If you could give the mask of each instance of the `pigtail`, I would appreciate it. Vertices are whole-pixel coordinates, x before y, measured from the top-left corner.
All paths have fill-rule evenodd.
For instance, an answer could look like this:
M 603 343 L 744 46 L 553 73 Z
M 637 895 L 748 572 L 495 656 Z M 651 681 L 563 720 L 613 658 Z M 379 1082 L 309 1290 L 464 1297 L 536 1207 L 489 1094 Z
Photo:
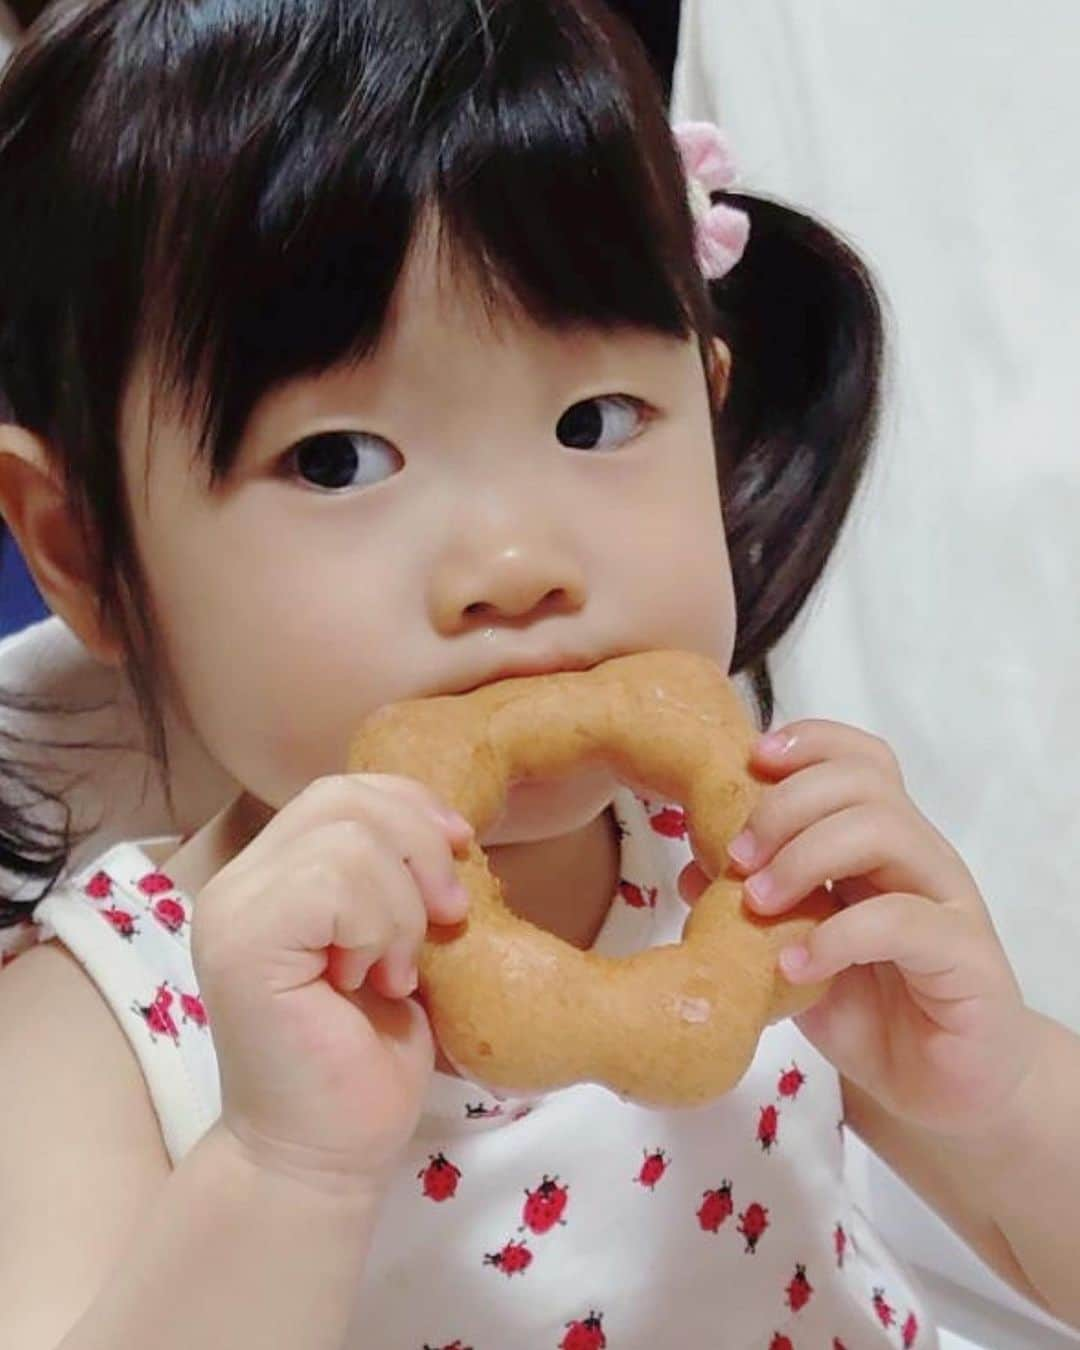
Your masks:
M 739 265 L 712 287 L 716 332 L 731 347 L 734 357 L 730 389 L 716 423 L 726 523 L 739 615 L 733 670 L 750 676 L 765 726 L 773 719 L 774 703 L 766 656 L 795 622 L 825 570 L 863 477 L 879 422 L 885 341 L 882 305 L 867 266 L 833 230 L 794 209 L 769 200 L 727 191 L 716 198 L 751 214 L 750 242 Z
M 21 738 L 0 733 L 0 931 L 29 918 L 31 909 L 50 891 L 65 869 L 73 845 L 70 809 L 61 797 L 35 782 L 17 756 Z M 0 691 L 0 714 L 41 711 L 20 700 L 9 691 Z

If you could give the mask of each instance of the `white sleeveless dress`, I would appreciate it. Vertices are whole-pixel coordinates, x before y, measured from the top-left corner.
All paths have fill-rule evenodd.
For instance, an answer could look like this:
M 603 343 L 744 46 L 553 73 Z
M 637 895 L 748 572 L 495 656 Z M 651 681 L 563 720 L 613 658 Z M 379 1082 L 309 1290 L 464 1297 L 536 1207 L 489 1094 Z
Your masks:
M 922 1293 L 853 1205 L 844 1185 L 842 1110 L 837 1074 L 789 1021 L 766 1030 L 750 1071 L 730 1094 L 705 1108 L 662 1112 L 628 1105 L 600 1087 L 584 1085 L 530 1100 L 500 1100 L 465 1080 L 436 1074 L 422 1119 L 393 1186 L 369 1264 L 357 1288 L 362 1350 L 877 1350 L 883 1347 L 937 1347 Z M 195 1144 L 220 1113 L 220 1084 L 211 1028 L 200 999 L 189 946 L 191 899 L 176 890 L 139 844 L 123 842 L 39 904 L 21 941 L 57 939 L 71 951 L 108 1002 L 138 1057 L 174 1165 Z M 687 913 L 675 881 L 690 857 L 681 810 L 623 791 L 614 804 L 621 837 L 621 883 L 595 948 L 613 956 L 679 938 Z

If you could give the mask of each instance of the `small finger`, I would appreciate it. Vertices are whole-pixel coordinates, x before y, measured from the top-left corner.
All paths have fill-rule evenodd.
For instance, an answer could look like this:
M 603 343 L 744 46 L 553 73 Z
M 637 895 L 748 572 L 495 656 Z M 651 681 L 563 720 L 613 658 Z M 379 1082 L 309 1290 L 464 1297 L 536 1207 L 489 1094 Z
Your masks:
M 889 893 L 832 916 L 815 927 L 801 943 L 782 948 L 778 961 L 789 982 L 802 985 L 832 978 L 848 968 L 888 962 L 897 966 L 910 984 L 929 997 L 944 1000 L 957 1000 L 988 992 L 995 980 L 992 944 L 961 912 L 918 895 Z
M 814 824 L 783 846 L 766 867 L 750 876 L 745 885 L 750 906 L 762 913 L 779 913 L 789 908 L 812 891 L 831 882 L 852 878 L 865 878 L 877 892 L 901 891 L 925 894 L 939 900 L 969 895 L 973 884 L 960 860 L 913 808 L 906 810 L 890 804 L 871 803 L 850 807 Z
M 768 733 L 757 741 L 751 750 L 751 761 L 771 775 L 783 777 L 813 764 L 840 758 L 862 758 L 871 760 L 894 783 L 903 786 L 903 776 L 897 757 L 887 742 L 878 736 L 847 724 L 823 719 L 808 719 L 791 723 Z
M 380 846 L 395 854 L 414 879 L 431 920 L 443 924 L 459 923 L 467 912 L 468 899 L 458 875 L 443 827 L 437 823 L 426 806 L 421 806 L 409 785 L 404 792 L 373 787 L 365 807 L 367 824 L 378 840 Z
M 465 853 L 473 836 L 472 826 L 454 810 L 443 803 L 424 785 L 415 780 L 387 775 L 336 774 L 318 779 L 308 785 L 278 811 L 263 827 L 255 838 L 229 865 L 230 870 L 240 871 L 259 865 L 282 848 L 297 841 L 313 830 L 340 821 L 363 821 L 368 819 L 375 804 L 390 799 L 410 801 L 438 822 L 451 840 L 455 853 Z
M 742 831 L 729 845 L 729 855 L 740 871 L 751 872 L 766 865 L 780 848 L 815 822 L 859 803 L 886 798 L 896 791 L 894 782 L 882 774 L 880 767 L 874 760 L 860 756 L 850 756 L 812 765 L 764 791 Z
M 693 862 L 686 866 L 678 876 L 678 888 L 680 896 L 687 905 L 694 905 L 711 883 L 710 879 L 697 863 Z
M 475 836 L 474 826 L 455 808 L 443 800 L 429 787 L 418 780 L 402 776 L 388 775 L 366 775 L 367 780 L 374 785 L 383 785 L 388 791 L 402 796 L 405 800 L 414 802 L 432 815 L 446 830 L 455 847 L 455 852 L 463 851 Z

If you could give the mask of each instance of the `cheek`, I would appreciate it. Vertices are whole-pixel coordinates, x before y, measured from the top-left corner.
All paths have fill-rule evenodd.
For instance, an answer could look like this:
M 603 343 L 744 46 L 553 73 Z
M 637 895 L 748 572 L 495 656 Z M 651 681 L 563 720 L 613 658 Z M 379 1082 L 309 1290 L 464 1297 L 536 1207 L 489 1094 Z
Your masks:
M 150 549 L 150 579 L 157 609 L 164 618 L 161 628 L 175 706 L 213 758 L 235 779 L 269 805 L 279 807 L 312 779 L 344 769 L 349 730 L 398 685 L 387 653 L 401 650 L 385 627 L 387 578 L 363 567 L 326 569 L 317 549 L 269 550 L 235 530 L 229 538 L 203 539 L 201 548 Z
M 636 609 L 635 622 L 651 645 L 687 648 L 704 653 L 728 670 L 734 648 L 736 625 L 734 588 L 715 473 L 711 461 L 704 467 L 696 460 L 683 475 L 671 475 L 654 490 L 634 532 L 632 548 L 624 551 L 626 594 Z

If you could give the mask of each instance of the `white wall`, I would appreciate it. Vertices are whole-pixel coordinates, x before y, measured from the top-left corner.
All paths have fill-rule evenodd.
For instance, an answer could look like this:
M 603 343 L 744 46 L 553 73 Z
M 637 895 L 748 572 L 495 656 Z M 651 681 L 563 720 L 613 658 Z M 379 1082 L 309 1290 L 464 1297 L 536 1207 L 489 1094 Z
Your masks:
M 912 796 L 966 857 L 981 885 L 1030 1003 L 1080 1029 L 1080 444 L 1080 80 L 1080 4 L 1075 0 L 948 0 L 685 0 L 682 51 L 676 82 L 675 117 L 714 118 L 730 131 L 745 188 L 802 205 L 837 226 L 871 263 L 886 294 L 894 359 L 878 466 L 819 598 L 776 662 L 781 717 L 824 716 L 854 722 L 888 738 L 902 759 Z M 874 1218 L 907 1257 L 1022 1309 L 875 1160 L 856 1160 Z M 1062 1343 L 1040 1324 L 1009 1328 L 1003 1313 L 986 1343 L 993 1350 Z M 973 1297 L 950 1304 L 948 1316 L 982 1327 Z

